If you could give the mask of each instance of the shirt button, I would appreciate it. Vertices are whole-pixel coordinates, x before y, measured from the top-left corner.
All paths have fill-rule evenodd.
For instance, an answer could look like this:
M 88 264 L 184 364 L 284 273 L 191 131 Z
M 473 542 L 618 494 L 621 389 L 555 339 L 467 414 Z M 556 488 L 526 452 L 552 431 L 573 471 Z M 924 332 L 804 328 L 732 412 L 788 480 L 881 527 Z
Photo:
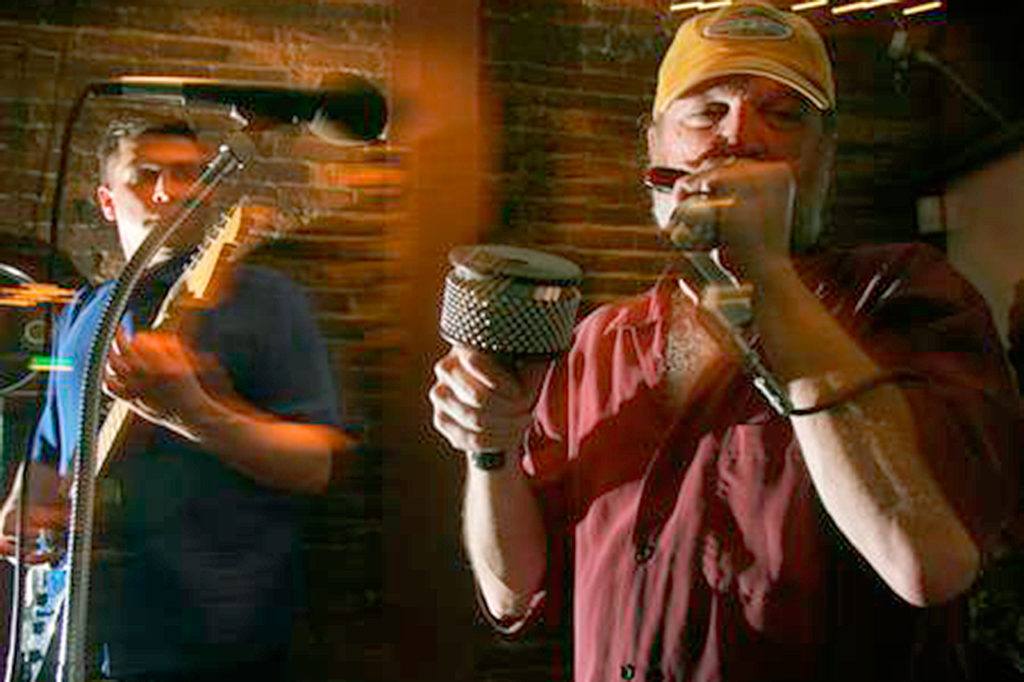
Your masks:
M 631 664 L 626 664 L 621 666 L 620 671 L 620 675 L 622 679 L 628 680 L 632 680 L 635 676 L 635 667 Z
M 635 559 L 637 563 L 644 563 L 652 557 L 654 553 L 654 545 L 651 543 L 645 543 L 637 548 L 635 554 Z

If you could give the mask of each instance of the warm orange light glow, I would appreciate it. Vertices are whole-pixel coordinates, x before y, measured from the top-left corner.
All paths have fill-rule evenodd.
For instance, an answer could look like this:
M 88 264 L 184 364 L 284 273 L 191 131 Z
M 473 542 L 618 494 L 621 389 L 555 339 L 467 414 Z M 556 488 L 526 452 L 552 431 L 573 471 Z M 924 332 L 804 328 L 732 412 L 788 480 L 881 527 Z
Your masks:
M 13 286 L 0 287 L 0 306 L 15 307 L 34 307 L 43 303 L 67 303 L 74 294 L 74 290 L 61 288 L 55 285 L 42 283 L 26 283 Z
M 733 197 L 723 197 L 719 198 L 712 198 L 705 200 L 692 202 L 691 208 L 701 209 L 710 208 L 716 208 L 729 207 L 736 204 L 736 199 Z
M 313 181 L 315 185 L 326 187 L 345 187 L 350 188 L 361 187 L 398 186 L 404 182 L 406 174 L 404 169 L 391 165 L 355 163 L 335 163 L 325 162 L 317 164 L 313 167 Z
M 908 16 L 925 12 L 941 8 L 943 3 L 940 1 L 934 1 L 907 8 L 903 10 L 903 14 Z
M 829 0 L 810 0 L 808 1 L 795 4 L 790 7 L 791 11 L 797 12 L 804 10 L 822 7 L 828 4 Z

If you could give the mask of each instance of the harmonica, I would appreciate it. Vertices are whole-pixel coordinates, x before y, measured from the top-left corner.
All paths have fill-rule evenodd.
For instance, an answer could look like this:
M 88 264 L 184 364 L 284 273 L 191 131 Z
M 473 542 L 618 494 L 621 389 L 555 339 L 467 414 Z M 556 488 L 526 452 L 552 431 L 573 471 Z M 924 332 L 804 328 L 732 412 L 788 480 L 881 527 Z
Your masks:
M 670 192 L 674 187 L 677 180 L 685 176 L 690 174 L 688 171 L 664 166 L 654 166 L 648 168 L 644 173 L 642 177 L 643 184 L 648 188 L 664 192 Z

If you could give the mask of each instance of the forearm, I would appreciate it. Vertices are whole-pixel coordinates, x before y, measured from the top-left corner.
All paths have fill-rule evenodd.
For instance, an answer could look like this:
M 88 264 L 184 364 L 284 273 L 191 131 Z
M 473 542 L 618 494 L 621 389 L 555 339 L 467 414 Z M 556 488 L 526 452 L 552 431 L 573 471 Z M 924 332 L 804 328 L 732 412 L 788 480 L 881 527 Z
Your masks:
M 290 422 L 248 407 L 244 409 L 207 397 L 204 407 L 194 411 L 185 424 L 187 430 L 200 446 L 219 458 L 226 464 L 264 485 L 292 492 L 307 493 L 324 492 L 330 480 L 333 455 L 337 453 L 347 454 L 352 442 L 338 430 L 329 426 Z
M 471 564 L 483 597 L 491 613 L 498 618 L 515 618 L 525 614 L 531 599 L 540 589 L 546 567 L 546 537 L 539 504 L 524 474 L 517 463 L 510 463 L 501 469 L 493 471 L 483 471 L 470 464 L 467 473 L 464 506 L 464 538 Z
M 831 410 L 791 420 L 803 457 L 817 492 L 827 512 L 846 537 L 893 590 L 908 602 L 920 605 L 949 599 L 968 587 L 978 570 L 978 550 L 944 497 L 918 449 L 914 418 L 901 388 L 885 384 L 864 393 Z M 878 376 L 881 370 L 802 285 L 791 270 L 776 270 L 762 287 L 756 318 L 771 367 L 788 389 L 797 408 L 823 403 L 835 388 L 845 388 Z
M 946 601 L 969 587 L 977 573 L 980 559 L 977 548 L 945 499 L 917 451 L 909 408 L 899 389 L 885 385 L 828 412 L 793 418 L 793 425 L 807 467 L 823 505 L 838 527 L 880 576 L 901 598 L 917 606 Z M 797 404 L 811 404 L 825 397 L 816 381 L 798 381 L 791 383 L 791 392 Z

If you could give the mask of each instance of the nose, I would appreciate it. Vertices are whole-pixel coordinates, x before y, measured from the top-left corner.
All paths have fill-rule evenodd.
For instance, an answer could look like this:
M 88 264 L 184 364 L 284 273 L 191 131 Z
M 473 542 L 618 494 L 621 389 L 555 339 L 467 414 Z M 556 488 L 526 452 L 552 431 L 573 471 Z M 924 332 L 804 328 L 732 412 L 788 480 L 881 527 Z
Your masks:
M 183 183 L 175 177 L 172 169 L 162 169 L 158 176 L 154 184 L 151 199 L 154 204 L 168 204 L 180 197 L 184 188 Z
M 719 124 L 718 134 L 730 154 L 739 157 L 759 158 L 765 155 L 767 147 L 764 132 L 763 122 L 757 109 L 746 101 L 740 101 L 730 108 Z
M 153 187 L 151 198 L 154 204 L 164 204 L 169 203 L 172 199 L 170 192 L 170 181 L 167 170 L 161 170 Z

